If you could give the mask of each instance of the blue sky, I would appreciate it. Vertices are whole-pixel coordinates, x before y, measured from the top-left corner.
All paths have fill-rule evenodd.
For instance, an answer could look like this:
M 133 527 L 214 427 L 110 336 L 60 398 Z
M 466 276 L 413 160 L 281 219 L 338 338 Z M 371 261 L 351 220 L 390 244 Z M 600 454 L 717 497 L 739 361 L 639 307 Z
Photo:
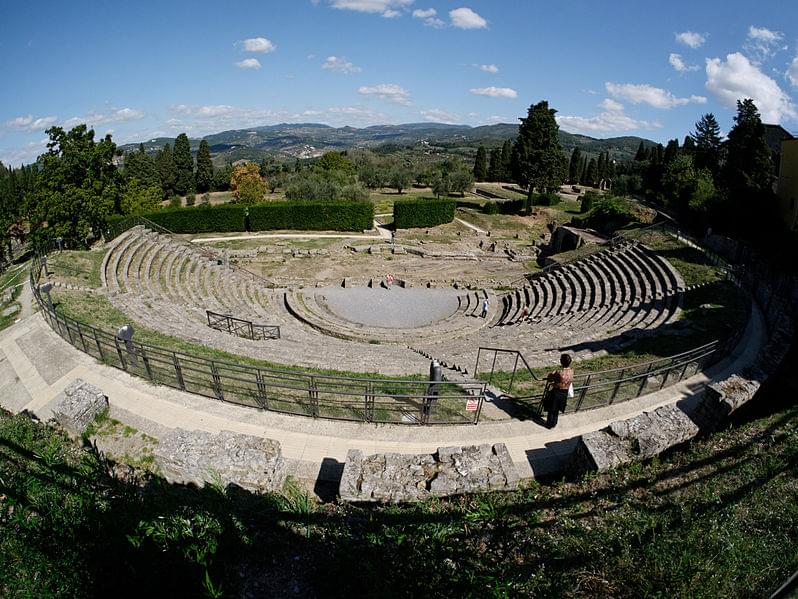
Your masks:
M 798 2 L 772 1 L 614 2 L 511 0 L 284 0 L 241 2 L 170 1 L 148 2 L 48 1 L 32 3 L 6 2 L 0 22 L 0 71 L 4 84 L 0 99 L 0 158 L 6 165 L 32 161 L 43 150 L 46 127 L 87 122 L 101 135 L 110 131 L 118 144 L 187 132 L 191 136 L 282 122 L 319 122 L 337 126 L 431 121 L 475 125 L 514 121 L 532 104 L 546 98 L 557 111 L 561 128 L 599 138 L 631 134 L 662 141 L 687 134 L 703 113 L 714 112 L 724 130 L 729 130 L 737 98 L 754 97 L 766 122 L 776 122 L 798 132 Z

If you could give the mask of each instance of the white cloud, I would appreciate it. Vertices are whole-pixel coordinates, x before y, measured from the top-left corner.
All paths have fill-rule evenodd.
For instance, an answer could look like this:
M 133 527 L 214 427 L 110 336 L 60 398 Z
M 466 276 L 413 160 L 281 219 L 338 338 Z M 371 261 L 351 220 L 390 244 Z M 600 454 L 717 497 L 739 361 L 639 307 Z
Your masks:
M 471 9 L 466 7 L 461 7 L 448 12 L 453 26 L 462 29 L 478 29 L 487 28 L 488 23 L 484 18 Z
M 351 62 L 347 61 L 344 57 L 329 56 L 320 68 L 338 73 L 347 74 L 361 72 L 361 68 L 356 66 Z
M 331 0 L 330 5 L 334 8 L 344 10 L 350 10 L 367 13 L 378 14 L 382 14 L 383 17 L 392 18 L 399 16 L 401 10 L 412 4 L 414 0 Z
M 749 98 L 754 100 L 765 123 L 779 123 L 785 119 L 798 119 L 798 113 L 790 98 L 773 79 L 764 74 L 741 53 L 728 54 L 725 63 L 721 58 L 707 59 L 706 64 L 707 81 L 706 86 L 725 107 L 734 108 L 738 100 Z
M 21 148 L 11 149 L 0 149 L 0 161 L 7 166 L 18 166 L 24 164 L 30 164 L 36 161 L 37 157 L 46 152 L 46 147 L 49 139 L 41 139 L 41 140 L 30 142 Z
M 787 71 L 785 75 L 793 87 L 798 87 L 798 55 L 796 55 Z
M 436 109 L 422 110 L 420 113 L 424 118 L 425 121 L 446 124 L 457 124 L 460 120 L 459 115 L 444 110 Z
M 240 69 L 251 70 L 257 70 L 261 68 L 261 63 L 255 58 L 248 58 L 233 64 Z
M 398 104 L 407 106 L 411 104 L 410 93 L 397 84 L 380 84 L 375 86 L 363 86 L 358 89 L 358 93 L 362 95 L 372 96 Z
M 652 86 L 648 84 L 619 84 L 606 81 L 605 85 L 608 93 L 614 97 L 624 99 L 635 104 L 643 103 L 659 109 L 669 109 L 690 103 L 704 104 L 707 100 L 705 97 L 693 95 L 688 98 L 678 98 L 671 93 L 663 89 Z
M 704 44 L 706 40 L 705 36 L 699 33 L 690 31 L 678 33 L 675 34 L 676 41 L 693 49 L 698 48 Z
M 14 118 L 4 123 L 4 126 L 8 128 L 30 131 L 43 130 L 55 124 L 58 120 L 56 116 L 34 117 L 31 115 L 27 115 Z
M 697 65 L 687 65 L 682 58 L 680 54 L 674 53 L 669 54 L 669 62 L 674 69 L 678 72 L 688 72 L 700 70 L 700 67 Z
M 610 112 L 621 112 L 624 110 L 624 106 L 618 102 L 608 98 L 605 98 L 600 104 L 601 107 Z
M 499 68 L 494 64 L 481 64 L 480 66 L 479 64 L 479 69 L 484 72 L 495 74 L 499 72 Z
M 126 108 L 112 109 L 108 112 L 96 112 L 90 113 L 82 117 L 73 117 L 65 121 L 62 125 L 66 128 L 70 128 L 82 123 L 86 124 L 90 127 L 94 127 L 104 124 L 118 122 L 125 122 L 139 120 L 145 118 L 145 113 L 142 111 L 125 107 Z
M 412 16 L 415 18 L 423 20 L 425 26 L 431 27 L 439 29 L 445 27 L 445 22 L 438 18 L 436 9 L 432 8 L 427 9 L 417 9 L 413 11 Z
M 258 53 L 270 53 L 276 51 L 276 45 L 266 38 L 262 37 L 256 37 L 243 40 L 237 43 L 242 46 L 242 47 L 245 52 Z
M 746 51 L 755 61 L 760 62 L 770 58 L 783 48 L 782 43 L 784 37 L 783 33 L 771 30 L 764 27 L 749 26 L 746 42 L 743 47 Z
M 615 132 L 633 131 L 642 129 L 649 130 L 662 127 L 660 124 L 635 119 L 625 114 L 623 105 L 611 99 L 607 98 L 598 105 L 605 110 L 593 117 L 568 116 L 556 116 L 557 123 L 564 129 L 571 132 L 582 133 Z
M 479 88 L 473 88 L 469 90 L 471 94 L 485 96 L 495 98 L 517 98 L 518 94 L 517 91 L 511 88 L 505 88 L 490 86 L 491 87 Z

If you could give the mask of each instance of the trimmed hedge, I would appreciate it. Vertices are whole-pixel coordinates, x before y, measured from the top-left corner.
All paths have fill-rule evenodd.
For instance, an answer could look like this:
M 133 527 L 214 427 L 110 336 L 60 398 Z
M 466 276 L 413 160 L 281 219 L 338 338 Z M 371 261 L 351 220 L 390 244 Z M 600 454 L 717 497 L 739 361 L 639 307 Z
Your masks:
M 185 208 L 171 208 L 142 215 L 146 219 L 175 233 L 185 234 L 215 232 L 236 232 L 284 229 L 291 230 L 317 230 L 362 231 L 373 227 L 374 208 L 371 202 L 356 202 L 338 201 L 334 202 L 274 202 L 245 206 L 241 204 L 226 204 L 214 206 L 203 205 Z M 114 215 L 108 219 L 108 234 L 112 237 L 117 234 L 116 225 L 130 217 Z
M 170 209 L 154 212 L 143 215 L 147 219 L 175 233 L 238 232 L 246 231 L 244 207 L 236 204 L 225 204 L 216 206 L 198 206 L 186 208 Z
M 371 202 L 335 201 L 337 202 L 277 202 L 254 205 L 249 207 L 249 229 L 253 231 L 274 230 L 284 229 L 289 230 L 330 230 L 359 232 L 373 228 L 374 207 Z
M 456 205 L 456 200 L 431 200 L 424 199 L 420 200 L 402 200 L 394 202 L 394 224 L 397 229 L 403 229 L 435 226 L 452 222 L 454 218 Z

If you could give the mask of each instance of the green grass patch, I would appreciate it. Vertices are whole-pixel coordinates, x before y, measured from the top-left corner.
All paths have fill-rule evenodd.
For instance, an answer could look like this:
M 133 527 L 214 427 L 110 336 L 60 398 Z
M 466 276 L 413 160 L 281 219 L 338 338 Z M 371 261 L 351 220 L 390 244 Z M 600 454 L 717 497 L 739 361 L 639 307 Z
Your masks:
M 48 268 L 53 274 L 55 279 L 62 282 L 93 288 L 100 288 L 102 284 L 101 279 L 101 266 L 108 249 L 103 250 L 79 251 L 66 251 L 48 254 Z

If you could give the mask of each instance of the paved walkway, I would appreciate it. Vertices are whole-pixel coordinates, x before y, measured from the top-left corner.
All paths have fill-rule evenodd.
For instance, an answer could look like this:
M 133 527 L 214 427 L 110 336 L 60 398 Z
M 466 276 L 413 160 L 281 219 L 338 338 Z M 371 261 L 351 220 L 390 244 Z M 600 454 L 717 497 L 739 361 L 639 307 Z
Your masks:
M 754 309 L 752 318 L 735 355 L 709 370 L 659 392 L 604 408 L 561 416 L 558 428 L 550 431 L 531 421 L 484 422 L 478 425 L 427 427 L 337 422 L 282 415 L 233 405 L 163 387 L 156 387 L 144 380 L 100 364 L 66 343 L 49 328 L 41 315 L 36 314 L 0 333 L 0 405 L 16 413 L 26 408 L 45 420 L 51 416 L 51 406 L 68 383 L 79 377 L 100 387 L 108 395 L 113 417 L 157 438 L 167 430 L 177 427 L 215 432 L 229 430 L 274 439 L 280 442 L 291 473 L 310 487 L 318 480 L 334 480 L 350 449 L 360 449 L 368 454 L 380 452 L 430 453 L 440 446 L 474 444 L 503 441 L 522 477 L 527 478 L 558 471 L 567 461 L 579 435 L 605 427 L 613 421 L 633 416 L 699 394 L 709 380 L 724 378 L 755 360 L 766 340 L 763 319 L 758 309 Z

